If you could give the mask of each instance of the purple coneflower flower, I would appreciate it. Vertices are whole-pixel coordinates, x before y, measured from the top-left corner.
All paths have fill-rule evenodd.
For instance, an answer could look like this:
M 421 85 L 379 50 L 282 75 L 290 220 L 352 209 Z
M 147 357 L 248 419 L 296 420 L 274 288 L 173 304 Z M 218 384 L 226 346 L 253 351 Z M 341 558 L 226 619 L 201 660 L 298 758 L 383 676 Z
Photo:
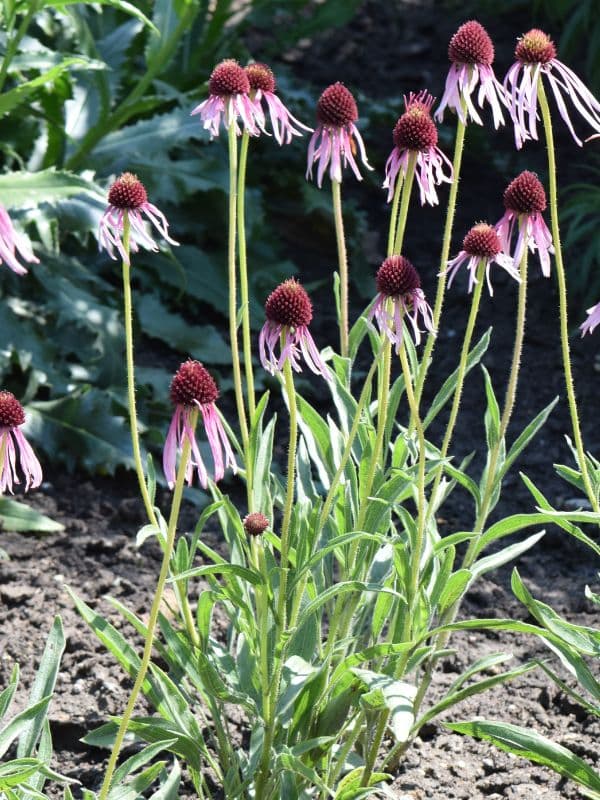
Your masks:
M 250 99 L 250 84 L 248 76 L 243 68 L 234 59 L 226 59 L 214 68 L 209 79 L 209 97 L 192 110 L 191 115 L 199 114 L 205 130 L 209 130 L 212 138 L 218 136 L 222 117 L 224 128 L 228 130 L 230 126 L 234 124 L 236 134 L 240 135 L 240 129 L 237 122 L 239 116 L 242 120 L 245 130 L 252 135 L 259 135 L 261 129 L 264 129 L 265 119 L 259 102 L 255 103 Z
M 170 394 L 175 410 L 168 432 L 163 453 L 163 470 L 170 487 L 173 488 L 176 480 L 176 457 L 185 440 L 189 441 L 191 448 L 191 456 L 186 469 L 186 482 L 191 486 L 195 467 L 201 486 L 206 489 L 209 478 L 195 436 L 195 415 L 200 412 L 203 420 L 214 463 L 214 482 L 223 479 L 225 469 L 228 465 L 235 472 L 237 468 L 234 454 L 215 406 L 219 393 L 216 383 L 204 366 L 199 361 L 189 360 L 182 364 L 171 382 Z
M 287 359 L 295 371 L 300 372 L 301 368 L 299 364 L 300 350 L 307 366 L 316 374 L 320 374 L 328 381 L 331 377 L 329 371 L 321 356 L 309 331 L 308 326 L 312 319 L 312 304 L 304 288 L 294 279 L 289 279 L 280 284 L 269 296 L 265 304 L 266 321 L 260 333 L 259 340 L 260 359 L 264 368 L 272 374 L 281 371 Z M 277 346 L 281 346 L 280 355 L 276 355 Z
M 372 169 L 368 161 L 363 140 L 355 124 L 358 119 L 358 109 L 353 95 L 342 83 L 337 82 L 324 90 L 317 103 L 317 119 L 318 125 L 310 140 L 308 151 L 307 179 L 312 177 L 313 164 L 318 161 L 317 180 L 318 186 L 321 187 L 323 177 L 328 166 L 330 164 L 329 174 L 332 181 L 342 182 L 342 167 L 349 163 L 358 181 L 362 179 L 355 157 L 357 146 L 362 162 L 367 169 Z
M 394 128 L 393 135 L 394 147 L 386 163 L 386 176 L 383 187 L 388 189 L 388 203 L 393 199 L 397 177 L 400 172 L 406 177 L 410 156 L 416 153 L 416 175 L 420 191 L 420 203 L 435 205 L 439 202 L 435 186 L 443 182 L 451 183 L 453 179 L 453 171 L 452 164 L 437 145 L 438 135 L 436 127 L 430 116 L 430 111 L 435 99 L 424 90 L 416 94 L 410 93 L 408 100 L 404 98 L 406 111 L 398 120 Z M 444 174 L 444 164 L 448 169 L 448 174 Z
M 490 225 L 482 221 L 471 228 L 463 240 L 463 248 L 455 258 L 449 261 L 445 273 L 449 275 L 448 287 L 450 287 L 455 276 L 462 264 L 466 263 L 469 274 L 469 281 L 468 292 L 470 293 L 477 282 L 477 273 L 479 265 L 484 261 L 486 280 L 490 296 L 494 296 L 490 278 L 490 268 L 492 263 L 496 263 L 507 271 L 517 282 L 521 280 L 518 269 L 516 269 L 512 258 L 502 251 L 502 245 L 496 230 Z
M 123 227 L 126 213 L 130 223 L 130 251 L 137 252 L 140 244 L 149 251 L 158 251 L 158 246 L 147 231 L 142 217 L 142 213 L 154 226 L 165 240 L 174 245 L 179 244 L 168 235 L 168 223 L 163 213 L 155 206 L 148 202 L 146 190 L 135 174 L 125 172 L 110 187 L 108 197 L 109 205 L 100 222 L 99 235 L 100 247 L 105 247 L 111 258 L 116 259 L 113 248 L 116 247 L 123 260 L 129 264 L 129 257 L 123 245 Z
M 5 262 L 9 268 L 17 274 L 22 275 L 27 273 L 27 269 L 20 264 L 17 259 L 17 254 L 24 260 L 31 263 L 39 263 L 39 259 L 34 255 L 30 244 L 26 237 L 20 234 L 16 231 L 8 214 L 2 205 L 0 205 L 0 263 Z
M 502 248 L 505 253 L 510 253 L 513 231 L 517 228 L 518 232 L 517 241 L 512 257 L 515 265 L 519 266 L 526 246 L 532 252 L 538 251 L 543 274 L 546 278 L 550 276 L 550 254 L 554 252 L 551 234 L 541 214 L 546 207 L 546 195 L 543 187 L 536 174 L 525 170 L 513 180 L 505 190 L 503 199 L 506 210 L 504 215 L 495 227 L 502 243 Z
M 600 324 L 600 302 L 587 310 L 587 319 L 579 326 L 582 332 L 582 336 L 588 333 L 593 333 L 594 329 Z
M 245 67 L 245 72 L 249 82 L 250 92 L 254 105 L 260 107 L 262 98 L 265 101 L 270 118 L 274 136 L 276 140 L 281 146 L 284 142 L 289 144 L 294 136 L 299 136 L 303 133 L 293 125 L 306 131 L 312 131 L 312 129 L 306 126 L 294 117 L 275 93 L 276 87 L 276 81 L 273 71 L 264 63 L 255 62 Z
M 376 275 L 377 298 L 369 314 L 369 319 L 375 317 L 381 333 L 387 336 L 396 347 L 396 352 L 399 352 L 403 336 L 403 321 L 405 317 L 409 320 L 413 329 L 416 343 L 420 344 L 421 332 L 418 326 L 418 317 L 421 316 L 424 325 L 427 330 L 434 334 L 432 311 L 421 288 L 419 274 L 409 260 L 401 255 L 392 255 L 383 262 Z
M 589 90 L 573 71 L 556 58 L 556 48 L 549 36 L 539 29 L 532 29 L 519 39 L 515 51 L 516 62 L 509 69 L 504 82 L 509 91 L 509 95 L 517 148 L 521 148 L 526 139 L 538 139 L 537 128 L 538 82 L 541 75 L 546 76 L 557 104 L 559 112 L 577 144 L 581 146 L 582 142 L 575 134 L 565 101 L 565 96 L 569 98 L 577 110 L 596 132 L 600 132 L 600 104 Z
M 40 485 L 42 481 L 42 470 L 39 462 L 33 450 L 20 429 L 21 425 L 25 422 L 25 415 L 22 405 L 10 391 L 0 391 L 0 496 L 8 490 L 12 495 L 13 491 L 13 483 L 19 483 L 17 475 L 17 449 L 21 470 L 26 479 L 25 491 Z
M 469 118 L 481 125 L 482 121 L 472 99 L 472 95 L 478 87 L 477 101 L 481 109 L 486 99 L 492 109 L 495 129 L 504 122 L 501 104 L 508 105 L 505 89 L 496 78 L 492 66 L 494 59 L 494 46 L 485 28 L 478 21 L 472 20 L 463 24 L 451 38 L 448 50 L 448 54 L 451 65 L 446 81 L 444 94 L 435 115 L 437 121 L 441 123 L 446 106 L 456 112 L 462 123 L 466 124 Z M 466 114 L 463 108 L 463 100 L 466 107 Z

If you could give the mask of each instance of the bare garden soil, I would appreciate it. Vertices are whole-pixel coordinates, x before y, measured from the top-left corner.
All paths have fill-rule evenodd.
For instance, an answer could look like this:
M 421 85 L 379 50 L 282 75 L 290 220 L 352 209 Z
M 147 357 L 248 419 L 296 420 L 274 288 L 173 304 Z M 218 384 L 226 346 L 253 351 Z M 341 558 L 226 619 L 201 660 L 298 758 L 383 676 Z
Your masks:
M 152 543 L 136 549 L 135 534 L 145 519 L 131 474 L 102 478 L 56 473 L 46 464 L 46 482 L 27 502 L 66 525 L 63 533 L 41 537 L 2 531 L 0 543 L 11 559 L 0 563 L 0 687 L 5 686 L 15 661 L 22 665 L 22 691 L 28 689 L 54 614 L 63 616 L 67 647 L 50 715 L 58 769 L 91 789 L 99 789 L 105 753 L 82 745 L 79 738 L 124 708 L 130 683 L 79 617 L 63 587 L 68 584 L 93 607 L 115 622 L 117 616 L 103 596 L 115 596 L 142 617 L 147 616 L 159 567 L 160 551 Z M 430 85 L 439 96 L 446 71 L 445 50 L 449 37 L 463 18 L 440 14 L 434 5 L 368 2 L 352 23 L 285 56 L 302 78 L 310 78 L 318 89 L 340 78 L 352 88 L 377 97 Z M 405 758 L 393 786 L 398 799 L 455 798 L 474 800 L 578 798 L 577 790 L 550 771 L 501 753 L 491 746 L 451 733 L 439 722 L 427 726 Z M 557 298 L 553 281 L 543 279 L 533 261 L 522 375 L 511 433 L 514 437 L 540 409 L 560 394 L 560 400 L 543 431 L 517 464 L 558 508 L 572 508 L 585 502 L 554 474 L 553 463 L 572 463 L 563 435 L 569 432 L 559 345 Z M 534 728 L 600 768 L 600 721 L 573 704 L 537 669 L 507 685 L 471 699 L 448 714 L 448 719 L 469 719 L 478 715 Z M 587 583 L 598 589 L 598 564 L 592 562 L 590 552 L 565 533 L 549 528 L 543 540 L 516 564 L 531 593 L 575 622 L 598 626 L 597 615 L 582 594 Z M 502 212 L 501 191 L 518 170 L 491 168 L 485 146 L 467 152 L 455 233 L 455 244 L 474 221 L 484 218 L 494 223 Z M 488 653 L 502 649 L 515 654 L 511 665 L 550 655 L 531 638 L 477 630 L 452 639 L 456 654 L 445 659 L 431 694 L 438 697 L 465 666 Z M 515 285 L 497 275 L 494 299 L 483 298 L 479 332 L 494 325 L 492 346 L 485 360 L 500 398 L 511 357 L 516 303 Z M 578 339 L 574 328 L 572 343 L 575 379 L 587 449 L 600 455 L 600 431 L 596 419 L 600 363 L 596 360 L 597 338 Z M 405 250 L 421 271 L 425 291 L 433 295 L 444 211 L 412 208 Z M 428 397 L 455 366 L 469 305 L 462 280 L 449 292 L 427 393 Z M 526 620 L 527 613 L 510 592 L 510 565 L 478 582 L 462 609 L 464 617 L 512 617 Z M 483 380 L 477 369 L 468 378 L 455 441 L 458 457 L 483 445 Z M 308 242 L 301 221 L 283 234 L 297 264 L 309 263 L 308 278 L 330 273 L 335 260 L 331 229 Z M 380 191 L 368 184 L 354 191 L 369 208 L 374 269 L 383 254 L 383 234 L 388 219 Z M 535 510 L 531 497 L 514 469 L 507 479 L 498 515 Z M 457 492 L 444 511 L 443 531 L 468 530 L 473 514 L 467 497 Z M 518 22 L 488 25 L 503 50 L 499 71 L 508 67 L 514 36 L 530 23 Z M 320 310 L 332 306 L 324 292 L 316 316 L 315 339 L 323 347 L 332 326 Z M 380 174 L 391 134 L 370 129 L 364 138 L 384 143 L 370 155 Z M 198 511 L 190 502 L 184 509 L 181 531 L 193 528 Z M 532 165 L 543 173 L 543 148 L 532 146 Z M 493 142 L 510 153 L 510 133 L 499 133 Z M 564 164 L 575 145 L 565 140 L 558 160 Z M 434 442 L 440 440 L 443 420 L 429 431 Z M 583 308 L 573 307 L 573 323 L 582 321 Z M 233 481 L 224 487 L 238 497 L 240 488 Z M 482 463 L 475 458 L 472 468 L 477 476 Z M 180 797 L 194 797 L 190 787 Z

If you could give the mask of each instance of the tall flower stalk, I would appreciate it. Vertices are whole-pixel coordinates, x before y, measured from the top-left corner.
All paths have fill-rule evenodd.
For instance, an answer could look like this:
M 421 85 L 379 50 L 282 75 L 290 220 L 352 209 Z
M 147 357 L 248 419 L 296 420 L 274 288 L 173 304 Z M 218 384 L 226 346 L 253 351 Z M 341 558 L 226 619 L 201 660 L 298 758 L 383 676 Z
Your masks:
M 255 396 L 254 376 L 252 360 L 252 351 L 248 275 L 247 250 L 245 223 L 245 190 L 248 150 L 250 135 L 246 129 L 242 134 L 239 161 L 237 195 L 238 254 L 239 258 L 240 290 L 244 362 L 248 411 L 250 423 L 254 417 L 256 407 Z
M 549 200 L 552 230 L 559 295 L 559 306 L 561 346 L 566 388 L 574 440 L 585 491 L 595 513 L 600 513 L 600 506 L 597 495 L 593 488 L 590 478 L 580 425 L 570 358 L 568 312 L 566 279 L 563 258 L 559 224 L 555 148 L 551 115 L 541 74 L 538 78 L 538 97 L 547 147 L 549 175 Z

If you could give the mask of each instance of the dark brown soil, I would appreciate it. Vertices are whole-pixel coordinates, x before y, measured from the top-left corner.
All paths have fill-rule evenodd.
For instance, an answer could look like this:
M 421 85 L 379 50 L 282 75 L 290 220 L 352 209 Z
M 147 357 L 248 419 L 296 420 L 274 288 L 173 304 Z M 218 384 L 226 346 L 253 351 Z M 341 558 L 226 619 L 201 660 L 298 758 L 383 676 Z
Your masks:
M 135 546 L 135 534 L 144 519 L 133 476 L 120 474 L 113 479 L 55 474 L 47 467 L 47 483 L 29 498 L 31 504 L 65 524 L 64 533 L 40 538 L 3 531 L 0 541 L 11 561 L 0 563 L 0 688 L 5 685 L 15 660 L 22 666 L 23 690 L 28 688 L 54 614 L 62 615 L 68 642 L 50 715 L 58 769 L 92 789 L 98 788 L 104 754 L 78 742 L 84 734 L 124 708 L 130 683 L 75 612 L 64 587 L 65 583 L 112 621 L 117 616 L 103 596 L 111 594 L 143 617 L 149 608 L 159 565 L 159 550 L 153 545 Z M 303 78 L 311 77 L 317 89 L 338 79 L 379 98 L 428 85 L 439 95 L 446 70 L 445 45 L 461 18 L 443 13 L 434 4 L 382 3 L 371 1 L 347 29 L 337 31 L 290 55 Z M 398 799 L 453 798 L 497 800 L 501 798 L 577 798 L 578 792 L 554 773 L 501 753 L 492 747 L 451 733 L 437 722 L 426 727 L 402 764 L 393 788 Z M 555 476 L 553 462 L 572 463 L 563 436 L 569 432 L 559 345 L 557 298 L 553 281 L 543 279 L 533 261 L 522 377 L 512 431 L 515 435 L 555 395 L 561 398 L 544 430 L 518 464 L 560 509 L 584 502 Z M 446 716 L 466 720 L 475 715 L 530 726 L 600 767 L 600 721 L 574 705 L 539 671 L 531 672 L 506 687 L 473 698 Z M 550 529 L 540 544 L 516 565 L 532 593 L 575 622 L 597 626 L 597 616 L 582 594 L 586 584 L 597 585 L 597 567 L 589 551 L 563 533 Z M 501 190 L 514 173 L 512 161 L 503 172 L 487 166 L 485 150 L 475 148 L 473 157 L 467 152 L 455 237 L 456 243 L 474 221 L 483 217 L 494 223 L 501 213 Z M 496 274 L 494 300 L 483 297 L 480 330 L 494 325 L 493 345 L 485 360 L 501 398 L 512 349 L 516 291 L 509 279 Z M 524 636 L 473 632 L 452 639 L 458 653 L 445 661 L 431 693 L 438 696 L 466 665 L 492 651 L 503 650 L 514 653 L 513 665 L 547 654 L 536 642 Z M 598 388 L 597 339 L 572 336 L 575 381 L 587 448 L 600 455 L 600 435 L 595 417 Z M 412 208 L 406 249 L 422 272 L 425 291 L 434 294 L 443 210 Z M 459 279 L 448 295 L 428 396 L 456 365 L 468 304 L 464 281 Z M 509 566 L 479 582 L 464 605 L 463 616 L 526 618 L 526 612 L 511 595 Z M 456 439 L 458 456 L 481 446 L 483 379 L 477 370 L 468 378 Z M 533 503 L 516 470 L 507 477 L 505 496 L 496 513 L 506 514 L 533 510 Z M 373 229 L 380 232 L 373 240 L 374 263 L 382 253 L 387 213 L 379 191 L 366 185 L 357 194 L 368 199 Z M 459 493 L 444 511 L 447 532 L 469 528 L 473 518 L 468 499 Z M 302 232 L 296 232 L 313 271 L 336 262 L 332 241 L 315 241 L 314 252 Z M 500 27 L 484 16 L 502 53 L 500 73 L 509 65 L 512 38 L 530 25 L 528 19 L 509 31 L 505 20 Z M 370 158 L 381 174 L 390 132 L 371 130 L 366 138 L 385 142 Z M 197 512 L 188 504 L 181 530 L 189 529 Z M 543 165 L 543 147 L 532 147 L 533 166 Z M 499 146 L 510 152 L 510 133 L 497 133 Z M 322 323 L 316 337 L 324 345 L 329 326 Z M 440 440 L 441 423 L 430 432 L 435 442 Z M 573 322 L 581 321 L 584 312 L 574 309 Z M 476 475 L 482 461 L 476 459 L 472 468 Z M 182 789 L 181 798 L 195 796 Z

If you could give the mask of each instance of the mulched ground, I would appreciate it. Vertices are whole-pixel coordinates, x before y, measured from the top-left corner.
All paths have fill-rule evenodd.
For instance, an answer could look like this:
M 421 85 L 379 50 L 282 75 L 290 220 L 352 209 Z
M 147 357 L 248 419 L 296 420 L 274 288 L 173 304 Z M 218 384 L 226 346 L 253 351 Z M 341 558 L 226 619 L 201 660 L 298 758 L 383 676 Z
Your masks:
M 61 613 L 69 640 L 50 716 L 59 769 L 92 789 L 98 788 L 104 754 L 81 745 L 78 739 L 125 706 L 129 683 L 75 612 L 63 587 L 66 583 L 102 613 L 115 618 L 103 595 L 116 596 L 143 617 L 148 611 L 159 564 L 159 550 L 151 545 L 135 548 L 135 533 L 144 520 L 131 475 L 92 479 L 87 476 L 53 474 L 49 468 L 42 490 L 30 496 L 31 504 L 65 524 L 64 533 L 40 538 L 3 531 L 0 542 L 12 560 L 0 563 L 0 687 L 4 686 L 15 660 L 21 664 L 25 691 L 54 615 Z M 341 78 L 351 87 L 380 98 L 429 85 L 439 96 L 446 70 L 445 52 L 448 38 L 463 18 L 439 13 L 438 4 L 382 3 L 371 1 L 348 27 L 331 32 L 286 57 L 319 88 Z M 493 747 L 450 733 L 437 722 L 426 727 L 401 766 L 394 788 L 399 800 L 445 797 L 475 800 L 509 798 L 577 798 L 579 792 L 552 773 L 496 751 Z M 569 432 L 560 356 L 556 292 L 552 281 L 544 280 L 533 262 L 522 378 L 511 435 L 515 435 L 555 395 L 561 398 L 546 427 L 518 464 L 559 508 L 571 507 L 582 499 L 554 474 L 554 462 L 571 463 L 563 435 Z M 600 722 L 572 704 L 540 671 L 533 671 L 507 686 L 476 697 L 449 713 L 447 718 L 468 719 L 476 715 L 533 727 L 599 767 Z M 597 615 L 582 593 L 586 584 L 597 585 L 597 566 L 588 550 L 562 532 L 551 530 L 517 566 L 530 591 L 575 622 L 597 626 Z M 501 191 L 518 170 L 509 158 L 504 171 L 489 165 L 484 147 L 467 151 L 455 241 L 479 218 L 495 221 L 502 212 Z M 503 274 L 496 277 L 496 297 L 482 299 L 479 330 L 494 326 L 493 345 L 485 359 L 500 396 L 511 357 L 516 296 L 515 286 Z M 431 694 L 437 697 L 467 664 L 494 650 L 513 652 L 515 664 L 547 653 L 528 637 L 472 632 L 451 640 L 458 653 L 444 662 Z M 581 341 L 574 332 L 572 343 L 575 375 L 586 445 L 593 452 L 600 453 L 600 435 L 595 416 L 598 388 L 597 343 L 591 336 Z M 449 293 L 427 393 L 428 397 L 455 366 L 468 306 L 464 282 L 458 281 Z M 421 270 L 425 292 L 433 294 L 443 210 L 412 208 L 405 249 Z M 526 613 L 510 593 L 510 566 L 478 583 L 464 605 L 463 615 L 526 618 Z M 467 382 L 456 438 L 456 452 L 462 456 L 477 446 L 483 437 L 481 372 L 475 370 Z M 299 240 L 313 277 L 336 262 L 331 239 L 308 241 L 300 224 L 287 245 L 297 250 Z M 497 515 L 533 510 L 533 504 L 515 469 L 507 478 L 505 494 Z M 373 231 L 383 231 L 388 219 L 380 191 L 367 184 L 354 192 L 368 208 Z M 514 27 L 509 21 L 495 22 L 482 16 L 502 46 L 501 70 L 508 66 L 514 35 L 529 27 L 529 19 Z M 466 498 L 458 494 L 444 511 L 448 532 L 470 527 L 473 514 Z M 381 172 L 389 142 L 389 131 L 371 130 L 368 139 L 385 143 L 372 151 L 371 160 Z M 543 170 L 543 148 L 531 147 L 531 166 Z M 329 325 L 323 316 L 315 335 L 320 344 L 326 343 Z M 374 265 L 383 253 L 382 233 L 373 236 Z M 493 142 L 509 151 L 511 135 L 502 131 Z M 573 145 L 562 139 L 561 164 L 566 165 Z M 182 528 L 193 526 L 195 510 L 186 506 Z M 430 433 L 439 442 L 442 420 Z M 581 310 L 573 309 L 574 324 L 584 318 Z

